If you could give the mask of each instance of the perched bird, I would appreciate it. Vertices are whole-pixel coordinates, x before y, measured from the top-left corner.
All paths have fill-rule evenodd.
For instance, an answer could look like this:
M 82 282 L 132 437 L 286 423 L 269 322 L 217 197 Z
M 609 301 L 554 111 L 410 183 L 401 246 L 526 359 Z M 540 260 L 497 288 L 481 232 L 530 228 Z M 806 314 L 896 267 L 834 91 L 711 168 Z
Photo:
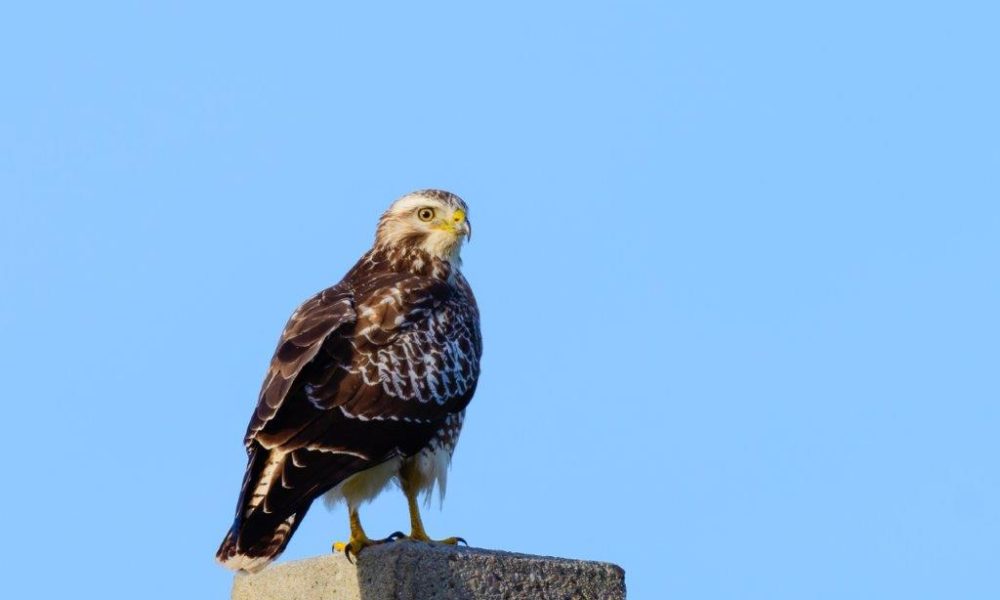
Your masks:
M 443 497 L 451 457 L 461 429 L 466 408 L 476 390 L 482 350 L 478 308 L 468 283 L 461 272 L 460 249 L 471 233 L 466 203 L 453 193 L 427 189 L 401 197 L 380 217 L 374 245 L 339 283 L 310 298 L 292 314 L 278 342 L 245 437 L 248 462 L 233 524 L 217 552 L 217 559 L 230 569 L 256 572 L 280 555 L 315 499 L 323 494 L 331 505 L 346 500 L 350 523 L 350 539 L 333 547 L 355 555 L 369 545 L 389 541 L 368 539 L 361 525 L 357 508 L 396 479 L 408 501 L 411 525 L 410 540 L 431 541 L 423 527 L 417 504 L 419 493 L 432 493 L 435 483 Z M 439 540 L 453 545 L 461 538 Z

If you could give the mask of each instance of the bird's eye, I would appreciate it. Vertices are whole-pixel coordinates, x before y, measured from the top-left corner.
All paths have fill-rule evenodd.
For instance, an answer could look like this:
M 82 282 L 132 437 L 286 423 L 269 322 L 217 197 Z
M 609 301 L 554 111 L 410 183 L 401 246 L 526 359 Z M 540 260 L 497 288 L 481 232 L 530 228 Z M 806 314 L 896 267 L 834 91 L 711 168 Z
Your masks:
M 430 221 L 434 218 L 435 214 L 434 209 L 427 207 L 418 210 L 417 214 L 419 219 L 426 222 Z

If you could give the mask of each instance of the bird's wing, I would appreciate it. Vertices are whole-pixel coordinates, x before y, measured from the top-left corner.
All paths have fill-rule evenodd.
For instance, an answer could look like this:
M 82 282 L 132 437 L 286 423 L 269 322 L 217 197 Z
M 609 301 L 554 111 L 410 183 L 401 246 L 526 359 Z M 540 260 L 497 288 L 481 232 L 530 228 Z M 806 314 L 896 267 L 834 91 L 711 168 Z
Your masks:
M 277 414 L 285 402 L 291 387 L 306 365 L 315 358 L 327 339 L 334 335 L 341 337 L 349 333 L 356 319 L 351 291 L 341 283 L 317 294 L 302 304 L 291 316 L 282 333 L 262 385 L 257 406 L 252 416 L 244 441 L 249 451 L 257 436 Z
M 478 323 L 474 308 L 455 301 L 455 289 L 440 280 L 414 275 L 385 272 L 355 283 L 349 294 L 335 287 L 314 297 L 297 310 L 283 333 L 261 392 L 260 400 L 246 436 L 248 449 L 255 442 L 266 448 L 288 452 L 300 449 L 352 455 L 378 463 L 396 451 L 408 454 L 428 439 L 447 416 L 463 410 L 471 398 L 478 375 Z
M 369 349 L 353 375 L 340 382 L 337 391 L 313 388 L 313 400 L 318 406 L 336 407 L 352 418 L 372 420 L 396 420 L 414 422 L 439 420 L 464 409 L 470 399 L 477 378 L 480 347 L 478 340 L 478 315 L 474 305 L 461 298 L 453 287 L 443 282 L 422 277 L 408 276 L 376 289 L 369 297 L 359 298 L 357 309 L 357 336 L 365 340 L 360 346 Z

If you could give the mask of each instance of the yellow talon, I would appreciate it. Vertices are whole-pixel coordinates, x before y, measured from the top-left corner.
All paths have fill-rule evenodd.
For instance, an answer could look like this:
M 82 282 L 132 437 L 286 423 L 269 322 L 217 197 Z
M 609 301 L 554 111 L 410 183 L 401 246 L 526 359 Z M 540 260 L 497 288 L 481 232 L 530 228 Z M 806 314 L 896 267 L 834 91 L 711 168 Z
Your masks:
M 401 540 L 412 541 L 416 541 L 435 544 L 454 545 L 460 544 L 468 545 L 465 539 L 457 536 L 438 540 L 430 539 L 426 534 L 422 535 L 416 535 L 411 533 L 411 535 L 401 538 Z
M 449 545 L 458 545 L 459 543 L 463 544 L 467 546 L 468 544 L 464 538 L 455 536 L 436 541 L 438 542 L 435 543 L 439 543 Z
M 349 561 L 352 556 L 357 556 L 367 547 L 384 543 L 382 540 L 372 540 L 366 537 L 361 538 L 354 538 L 346 542 L 335 542 L 333 545 L 334 552 L 344 552 Z
M 393 539 L 392 537 L 382 540 L 373 540 L 367 537 L 361 525 L 357 510 L 352 508 L 349 513 L 351 534 L 348 542 L 335 542 L 332 547 L 334 552 L 344 552 L 349 561 L 351 558 L 352 554 L 356 556 L 367 547 L 380 544 Z

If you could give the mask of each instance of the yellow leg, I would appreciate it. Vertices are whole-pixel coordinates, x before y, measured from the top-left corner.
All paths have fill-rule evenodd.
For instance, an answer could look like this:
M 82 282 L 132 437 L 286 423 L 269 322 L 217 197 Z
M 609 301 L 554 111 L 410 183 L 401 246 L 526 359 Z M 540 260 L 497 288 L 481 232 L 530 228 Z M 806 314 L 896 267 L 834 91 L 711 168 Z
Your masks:
M 424 528 L 420 514 L 417 499 L 418 491 L 413 483 L 413 469 L 405 467 L 401 470 L 401 478 L 403 490 L 407 498 L 411 524 L 411 534 L 405 538 L 410 540 L 454 545 L 459 543 L 468 544 L 463 538 L 457 537 L 451 537 L 440 540 L 432 540 L 427 534 Z

